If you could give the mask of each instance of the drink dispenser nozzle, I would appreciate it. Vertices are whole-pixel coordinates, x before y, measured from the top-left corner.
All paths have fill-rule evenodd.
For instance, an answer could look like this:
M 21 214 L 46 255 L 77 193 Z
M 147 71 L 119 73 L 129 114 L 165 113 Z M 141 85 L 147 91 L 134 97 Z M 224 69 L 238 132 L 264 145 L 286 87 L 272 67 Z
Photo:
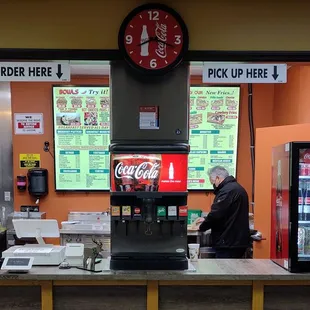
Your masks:
M 145 233 L 145 234 L 150 235 L 152 234 L 152 230 L 151 232 L 150 227 L 153 222 L 153 213 L 154 199 L 148 198 L 144 198 L 146 199 L 143 199 L 144 210 L 145 220 L 144 218 L 145 223 L 147 226 Z

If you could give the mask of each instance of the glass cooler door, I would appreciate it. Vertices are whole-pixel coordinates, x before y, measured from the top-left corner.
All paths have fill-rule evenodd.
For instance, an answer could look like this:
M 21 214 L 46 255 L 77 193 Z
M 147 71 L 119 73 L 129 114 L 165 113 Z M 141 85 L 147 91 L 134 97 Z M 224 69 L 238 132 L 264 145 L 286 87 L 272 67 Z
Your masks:
M 310 265 L 310 148 L 299 148 L 299 165 L 298 200 L 298 220 L 297 243 L 297 252 L 298 262 L 309 261 Z

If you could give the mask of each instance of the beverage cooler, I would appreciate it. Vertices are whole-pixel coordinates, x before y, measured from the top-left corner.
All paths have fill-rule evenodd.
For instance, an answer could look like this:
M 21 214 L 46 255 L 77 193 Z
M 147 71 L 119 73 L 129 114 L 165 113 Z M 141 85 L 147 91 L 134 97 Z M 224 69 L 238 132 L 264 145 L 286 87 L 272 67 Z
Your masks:
M 111 163 L 111 188 L 110 192 L 111 214 L 111 256 L 110 269 L 115 270 L 165 270 L 184 270 L 188 268 L 187 254 L 187 177 L 189 145 L 180 143 L 172 145 L 132 145 L 114 144 L 110 145 Z
M 271 228 L 271 259 L 284 268 L 292 272 L 310 272 L 310 142 L 292 142 L 273 148 L 272 156 L 272 205 Z

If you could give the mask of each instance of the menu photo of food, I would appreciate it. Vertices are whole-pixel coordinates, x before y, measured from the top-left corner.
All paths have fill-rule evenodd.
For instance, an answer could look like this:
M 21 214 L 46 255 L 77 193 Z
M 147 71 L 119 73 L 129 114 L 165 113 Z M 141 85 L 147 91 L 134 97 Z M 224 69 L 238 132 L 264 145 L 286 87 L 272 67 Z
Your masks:
M 80 126 L 81 122 L 80 115 L 79 113 L 57 113 L 56 116 L 56 122 L 57 126 Z
M 197 110 L 204 110 L 208 107 L 209 103 L 207 100 L 207 98 L 203 97 L 198 97 L 196 100 L 196 104 Z
M 71 104 L 72 108 L 76 108 L 77 109 L 82 107 L 82 98 L 78 97 L 73 97 L 71 100 Z
M 190 128 L 198 128 L 201 123 L 202 125 L 203 119 L 203 115 L 201 114 L 191 114 L 190 117 Z
M 224 99 L 213 99 L 215 100 L 211 100 L 211 109 L 214 110 L 218 110 L 222 108 L 220 107 L 224 105 Z
M 86 97 L 86 107 L 89 108 L 96 108 L 96 98 L 92 97 L 88 97 L 87 99 Z
M 61 110 L 61 109 L 65 109 L 67 105 L 67 99 L 64 97 L 58 97 L 56 101 L 57 108 Z
M 110 104 L 110 98 L 106 96 L 107 97 L 101 97 L 100 100 L 100 104 L 101 108 L 105 111 L 109 110 Z
M 91 111 L 93 112 L 84 112 L 84 125 L 87 126 L 98 126 L 98 114 L 99 113 Z
M 212 123 L 218 124 L 221 125 L 225 122 L 226 115 L 224 113 L 220 113 L 219 111 L 219 113 L 215 112 L 216 113 L 210 112 L 208 113 L 207 114 L 207 122 Z
M 233 97 L 229 97 L 227 96 L 225 101 L 225 105 L 229 108 L 227 109 L 237 109 L 238 103 L 238 101 Z

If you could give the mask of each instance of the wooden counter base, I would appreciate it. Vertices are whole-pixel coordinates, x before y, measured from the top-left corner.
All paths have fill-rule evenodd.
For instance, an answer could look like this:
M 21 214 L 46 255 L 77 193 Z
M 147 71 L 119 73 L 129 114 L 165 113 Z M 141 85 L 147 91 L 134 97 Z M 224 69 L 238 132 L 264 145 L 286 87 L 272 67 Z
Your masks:
M 52 267 L 35 268 L 27 275 L 11 275 L 0 271 L 0 298 L 1 310 L 15 309 L 72 310 L 116 309 L 121 310 L 183 310 L 224 309 L 235 310 L 252 309 L 256 310 L 269 309 L 309 309 L 310 297 L 310 274 L 291 274 L 267 260 L 200 260 L 197 264 L 197 272 L 138 272 L 114 272 L 108 271 L 97 274 L 93 274 L 75 269 L 67 270 L 62 270 Z M 252 271 L 240 267 L 244 264 L 251 267 Z M 220 267 L 221 272 L 216 272 L 215 266 Z M 49 275 L 50 280 L 41 279 Z M 167 279 L 167 274 L 170 274 L 171 281 Z M 211 270 L 206 270 L 207 265 Z

